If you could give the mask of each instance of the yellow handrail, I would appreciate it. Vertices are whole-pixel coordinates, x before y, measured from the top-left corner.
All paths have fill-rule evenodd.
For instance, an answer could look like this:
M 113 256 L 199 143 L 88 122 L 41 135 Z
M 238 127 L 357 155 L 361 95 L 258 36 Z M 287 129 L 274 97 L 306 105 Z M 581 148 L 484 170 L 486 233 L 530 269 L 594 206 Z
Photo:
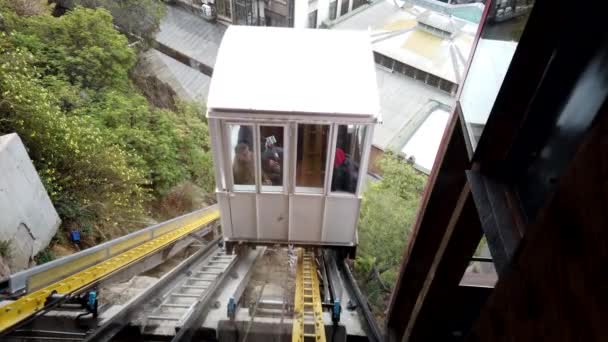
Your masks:
M 63 279 L 30 294 L 26 295 L 11 303 L 0 307 L 0 333 L 28 318 L 44 308 L 46 300 L 52 293 L 67 295 L 94 283 L 130 264 L 137 261 L 182 238 L 219 218 L 219 210 L 210 210 L 199 219 L 182 227 L 169 232 L 109 259 Z

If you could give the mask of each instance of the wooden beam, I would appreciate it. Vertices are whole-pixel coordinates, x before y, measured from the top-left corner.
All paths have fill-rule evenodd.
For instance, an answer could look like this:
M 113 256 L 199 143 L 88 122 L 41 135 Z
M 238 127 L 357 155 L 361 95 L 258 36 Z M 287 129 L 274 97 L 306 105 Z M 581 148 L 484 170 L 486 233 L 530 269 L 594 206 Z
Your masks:
M 434 341 L 445 340 L 453 334 L 447 327 L 454 327 L 449 323 L 453 319 L 452 312 L 462 309 L 453 301 L 458 294 L 459 284 L 482 236 L 482 231 L 470 187 L 466 183 L 461 192 L 452 215 L 441 240 L 441 244 L 434 254 L 434 259 L 417 299 L 404 334 L 402 338 L 402 342 L 415 341 Z
M 434 167 L 426 187 L 412 232 L 409 244 L 404 253 L 403 260 L 398 280 L 389 305 L 387 320 L 387 334 L 390 341 L 401 341 L 407 323 L 434 259 L 435 253 L 439 247 L 448 225 L 450 214 L 455 206 L 466 181 L 465 170 L 470 167 L 469 161 L 460 119 L 460 108 L 458 105 L 447 126 L 436 159 L 438 166 Z
M 605 109 L 579 149 L 565 175 L 561 178 L 554 196 L 541 211 L 535 223 L 528 227 L 507 273 L 502 276 L 467 340 L 471 342 L 482 341 L 535 341 L 606 341 L 606 321 L 608 317 L 608 279 L 604 273 L 608 259 L 608 113 Z

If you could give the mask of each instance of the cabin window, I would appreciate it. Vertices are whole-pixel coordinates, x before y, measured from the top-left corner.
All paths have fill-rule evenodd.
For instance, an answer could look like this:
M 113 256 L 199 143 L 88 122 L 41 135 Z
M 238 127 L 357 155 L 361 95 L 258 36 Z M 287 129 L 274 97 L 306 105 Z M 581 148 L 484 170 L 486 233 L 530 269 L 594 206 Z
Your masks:
M 360 167 L 364 146 L 365 126 L 361 125 L 338 125 L 338 130 L 337 135 L 332 178 L 331 187 L 332 192 L 338 192 L 355 194 L 360 174 Z
M 230 159 L 232 162 L 232 170 L 234 191 L 256 191 L 255 172 L 254 145 L 253 125 L 228 125 L 230 145 Z
M 260 126 L 260 153 L 259 153 L 261 173 L 261 190 L 267 192 L 283 192 L 283 185 L 285 164 L 284 157 L 284 127 L 280 126 Z
M 297 141 L 296 186 L 296 192 L 319 193 L 323 193 L 327 156 L 327 150 L 329 134 L 329 125 L 307 124 L 298 124 Z

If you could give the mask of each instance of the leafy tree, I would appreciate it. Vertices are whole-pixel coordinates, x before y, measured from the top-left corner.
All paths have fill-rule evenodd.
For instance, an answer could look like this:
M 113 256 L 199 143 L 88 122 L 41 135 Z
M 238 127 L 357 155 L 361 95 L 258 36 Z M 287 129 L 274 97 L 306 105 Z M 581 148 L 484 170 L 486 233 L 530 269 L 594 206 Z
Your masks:
M 6 33 L 0 33 L 0 40 L 5 42 L 0 48 L 0 111 L 2 115 L 0 123 L 0 133 L 18 132 L 27 147 L 32 158 L 51 197 L 59 207 L 77 205 L 105 216 L 112 212 L 120 212 L 127 216 L 141 214 L 146 194 L 141 186 L 147 182 L 140 170 L 129 167 L 129 154 L 119 148 L 113 142 L 112 136 L 100 128 L 93 118 L 84 116 L 73 117 L 61 112 L 52 95 L 43 85 L 34 63 L 33 55 L 25 50 L 6 43 Z
M 154 0 L 57 0 L 56 3 L 65 8 L 74 8 L 77 6 L 83 6 L 89 8 L 105 8 L 111 13 L 114 19 L 114 23 L 124 32 L 130 35 L 142 38 L 148 42 L 151 42 L 158 31 L 160 27 L 160 22 L 165 13 L 165 6 L 162 1 Z
M 180 103 L 175 110 L 158 109 L 152 106 L 130 80 L 129 73 L 136 60 L 136 54 L 128 45 L 127 39 L 114 28 L 111 15 L 107 10 L 78 7 L 59 18 L 48 15 L 25 17 L 17 15 L 7 0 L 0 0 L 0 11 L 5 32 L 0 31 L 0 134 L 17 132 L 23 140 L 47 190 L 67 228 L 78 227 L 94 234 L 94 240 L 101 240 L 125 233 L 128 228 L 141 226 L 140 217 L 146 215 L 146 207 L 166 194 L 175 186 L 189 182 L 207 191 L 213 191 L 214 184 L 208 134 L 203 108 L 199 105 Z
M 60 80 L 66 81 L 73 85 L 92 90 L 97 90 L 107 87 L 117 87 L 124 88 L 129 84 L 128 72 L 136 62 L 136 56 L 133 50 L 129 48 L 127 38 L 115 30 L 112 24 L 112 15 L 105 9 L 94 10 L 78 7 L 66 15 L 57 18 L 47 15 L 26 18 L 20 21 L 19 30 L 12 33 L 12 39 L 16 45 L 25 48 L 37 57 L 37 65 L 44 76 L 53 75 Z
M 409 164 L 403 161 L 391 153 L 387 153 L 381 160 L 379 165 L 383 172 L 383 178 L 379 181 L 371 182 L 363 195 L 358 228 L 359 238 L 358 255 L 356 261 L 356 275 L 378 317 L 382 317 L 386 302 L 390 293 L 396 282 L 403 251 L 406 246 L 417 211 L 421 194 L 423 190 L 426 178 L 417 171 Z

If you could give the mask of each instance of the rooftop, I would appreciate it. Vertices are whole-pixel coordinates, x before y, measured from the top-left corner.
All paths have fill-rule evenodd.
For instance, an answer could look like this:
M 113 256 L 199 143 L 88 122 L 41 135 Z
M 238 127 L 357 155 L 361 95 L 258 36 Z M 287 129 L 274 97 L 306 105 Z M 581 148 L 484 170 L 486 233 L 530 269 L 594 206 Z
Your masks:
M 377 67 L 377 80 L 380 96 L 381 113 L 383 122 L 374 129 L 373 144 L 377 147 L 384 150 L 400 151 L 427 117 L 436 109 L 443 109 L 448 111 L 453 104 L 454 99 L 448 94 L 421 82 L 399 74 L 390 72 L 381 67 Z
M 273 111 L 285 113 L 293 113 L 334 114 L 374 120 L 378 117 L 379 104 L 374 63 L 368 33 L 362 32 L 262 27 L 229 26 L 221 43 L 209 92 L 208 105 L 210 109 L 257 111 Z
M 455 17 L 448 14 L 436 12 L 420 6 L 410 5 L 397 6 L 391 1 L 379 1 L 368 8 L 334 25 L 333 29 L 344 30 L 367 30 L 371 31 L 373 51 L 441 78 L 455 83 L 460 84 L 473 43 L 478 24 Z M 428 32 L 432 28 L 448 33 L 443 36 Z
M 407 143 L 400 151 L 408 158 L 412 158 L 414 162 L 415 167 L 425 173 L 429 174 L 433 166 L 440 143 L 447 124 L 449 120 L 450 113 L 442 109 L 436 109 L 430 114 Z

